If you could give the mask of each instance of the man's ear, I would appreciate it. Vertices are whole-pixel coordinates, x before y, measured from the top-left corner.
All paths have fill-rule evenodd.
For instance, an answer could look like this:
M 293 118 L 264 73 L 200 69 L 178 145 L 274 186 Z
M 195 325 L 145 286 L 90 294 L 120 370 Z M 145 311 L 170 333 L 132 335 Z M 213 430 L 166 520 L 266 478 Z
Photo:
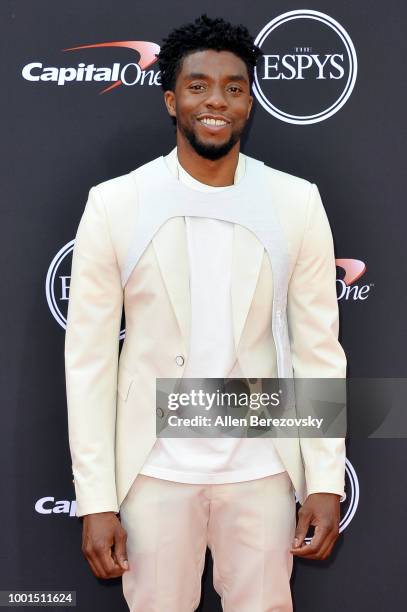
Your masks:
M 168 112 L 170 116 L 175 118 L 176 116 L 176 106 L 175 95 L 173 91 L 169 90 L 168 90 L 164 92 L 164 99 L 167 109 Z

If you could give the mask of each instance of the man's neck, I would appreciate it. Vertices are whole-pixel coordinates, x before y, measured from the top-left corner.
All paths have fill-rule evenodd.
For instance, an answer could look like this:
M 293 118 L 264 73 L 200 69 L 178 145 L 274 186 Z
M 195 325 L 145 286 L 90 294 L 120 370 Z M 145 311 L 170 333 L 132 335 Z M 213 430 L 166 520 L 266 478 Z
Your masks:
M 234 179 L 239 157 L 239 142 L 223 157 L 218 160 L 209 160 L 199 155 L 188 142 L 182 138 L 177 137 L 177 155 L 179 163 L 185 171 L 198 181 L 207 185 L 216 187 L 229 186 L 234 184 Z

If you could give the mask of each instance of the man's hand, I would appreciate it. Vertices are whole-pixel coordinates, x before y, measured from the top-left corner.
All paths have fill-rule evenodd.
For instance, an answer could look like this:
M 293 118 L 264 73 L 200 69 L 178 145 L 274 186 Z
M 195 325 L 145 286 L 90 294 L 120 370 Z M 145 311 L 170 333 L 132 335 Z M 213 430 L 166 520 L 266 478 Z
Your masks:
M 299 511 L 298 516 L 298 520 L 294 542 L 291 551 L 292 554 L 303 558 L 323 560 L 329 556 L 339 535 L 340 507 L 340 496 L 335 494 L 327 493 L 315 493 L 308 496 L 304 504 Z M 310 543 L 305 545 L 304 541 L 310 524 L 315 527 L 314 534 Z
M 123 528 L 118 518 L 114 512 L 102 512 L 83 516 L 83 523 L 82 552 L 89 563 L 93 572 L 96 577 L 105 579 L 119 577 L 129 568 L 127 558 L 126 547 L 127 533 Z

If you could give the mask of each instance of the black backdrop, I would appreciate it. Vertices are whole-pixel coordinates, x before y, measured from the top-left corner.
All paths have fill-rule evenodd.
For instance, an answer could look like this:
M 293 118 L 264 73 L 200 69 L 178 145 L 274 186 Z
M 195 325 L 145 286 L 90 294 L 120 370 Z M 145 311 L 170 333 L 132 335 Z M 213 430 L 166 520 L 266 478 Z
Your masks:
M 114 82 L 70 81 L 64 83 L 23 78 L 23 68 L 32 62 L 43 65 L 30 69 L 34 79 L 47 67 L 77 67 L 80 62 L 101 67 L 139 62 L 139 55 L 131 48 L 109 47 L 64 51 L 75 46 L 117 41 L 147 41 L 159 44 L 170 28 L 205 12 L 246 24 L 255 36 L 278 15 L 303 8 L 319 11 L 340 24 L 353 42 L 359 67 L 354 88 L 344 106 L 322 121 L 304 124 L 282 121 L 258 103 L 242 150 L 276 168 L 317 183 L 332 226 L 338 258 L 365 262 L 365 274 L 348 285 L 356 290 L 340 300 L 342 342 L 349 358 L 349 375 L 361 377 L 405 377 L 406 305 L 404 240 L 406 217 L 404 206 L 404 145 L 406 132 L 405 29 L 407 6 L 401 0 L 321 1 L 303 4 L 289 0 L 262 1 L 222 0 L 201 3 L 91 0 L 63 2 L 2 0 L 1 9 L 1 157 L 3 273 L 2 316 L 3 331 L 1 451 L 2 479 L 2 533 L 0 589 L 76 590 L 78 611 L 126 610 L 119 581 L 97 581 L 81 554 L 81 523 L 76 519 L 67 432 L 63 353 L 65 316 L 68 297 L 71 246 L 90 186 L 126 172 L 172 148 L 175 134 L 164 109 L 161 89 L 155 85 L 119 86 L 103 94 L 98 93 Z M 405 439 L 350 440 L 347 497 L 343 505 L 342 536 L 329 562 L 296 562 L 293 585 L 296 609 L 305 612 L 405 610 L 406 582 L 404 462 L 407 456 Z M 258 80 L 269 98 L 299 115 L 317 113 L 338 97 L 351 67 L 345 56 L 342 79 L 317 79 L 313 68 L 303 78 L 263 80 L 261 66 Z M 344 53 L 333 27 L 309 17 L 281 24 L 264 44 L 268 54 L 315 54 Z M 221 605 L 211 586 L 210 559 L 204 575 L 202 612 L 217 612 Z M 135 66 L 128 68 L 127 79 L 137 77 Z M 338 267 L 338 279 L 343 279 L 343 267 Z

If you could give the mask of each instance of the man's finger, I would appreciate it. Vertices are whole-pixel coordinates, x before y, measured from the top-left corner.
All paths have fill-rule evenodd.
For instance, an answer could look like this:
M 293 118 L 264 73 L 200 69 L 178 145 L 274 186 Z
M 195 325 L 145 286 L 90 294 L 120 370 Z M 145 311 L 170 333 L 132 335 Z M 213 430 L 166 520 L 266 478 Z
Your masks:
M 92 571 L 96 577 L 102 578 L 104 573 L 102 565 L 97 557 L 96 557 L 94 548 L 89 538 L 84 536 L 82 544 L 82 552 L 91 567 Z
M 129 569 L 126 547 L 127 535 L 123 529 L 115 535 L 115 543 L 112 555 L 117 564 L 125 571 Z
M 312 516 L 311 514 L 300 510 L 298 514 L 298 520 L 296 528 L 295 535 L 293 543 L 293 549 L 300 548 L 303 544 L 305 538 L 309 528 Z
M 86 559 L 91 567 L 92 571 L 96 577 L 100 578 L 104 578 L 104 570 L 102 565 L 99 560 L 96 556 L 93 550 L 89 549 L 83 549 L 83 552 Z
M 325 541 L 328 536 L 330 532 L 329 528 L 318 525 L 315 528 L 314 534 L 309 545 L 305 544 L 299 548 L 292 550 L 293 554 L 306 558 L 311 558 L 318 557 L 320 551 L 325 544 Z
M 329 535 L 326 539 L 325 542 L 321 548 L 319 552 L 319 556 L 321 559 L 325 559 L 330 555 L 332 551 L 339 534 L 337 528 L 333 528 L 335 529 L 332 529 Z
M 107 548 L 105 544 L 96 548 L 94 556 L 102 567 L 104 574 L 103 578 L 109 578 L 118 576 L 121 573 L 117 573 L 120 569 L 120 565 L 116 564 L 112 556 L 110 547 Z
M 102 568 L 97 565 L 93 562 L 92 558 L 88 557 L 85 554 L 85 557 L 87 561 L 90 566 L 93 573 L 96 577 L 101 578 L 102 576 L 101 574 Z

